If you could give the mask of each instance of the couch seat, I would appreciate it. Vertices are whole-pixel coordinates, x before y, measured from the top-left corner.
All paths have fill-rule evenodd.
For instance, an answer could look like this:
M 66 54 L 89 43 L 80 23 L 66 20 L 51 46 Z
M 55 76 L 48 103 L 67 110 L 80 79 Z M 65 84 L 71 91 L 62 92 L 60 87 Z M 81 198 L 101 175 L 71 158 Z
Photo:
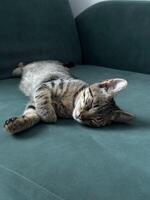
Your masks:
M 76 76 L 91 83 L 110 78 L 124 78 L 128 80 L 129 84 L 126 90 L 122 91 L 116 98 L 118 105 L 125 110 L 134 114 L 136 118 L 130 125 L 120 124 L 115 124 L 108 127 L 100 128 L 91 128 L 83 126 L 70 119 L 66 120 L 61 120 L 56 124 L 50 125 L 40 124 L 25 132 L 12 136 L 4 132 L 2 128 L 4 120 L 12 116 L 16 116 L 20 114 L 24 108 L 27 100 L 19 90 L 18 87 L 19 79 L 9 79 L 0 81 L 0 200 L 7 200 L 63 200 L 142 200 L 150 200 L 150 192 L 149 188 L 150 184 L 150 75 L 118 70 L 96 66 L 84 65 L 82 66 L 77 66 L 71 69 L 72 73 Z

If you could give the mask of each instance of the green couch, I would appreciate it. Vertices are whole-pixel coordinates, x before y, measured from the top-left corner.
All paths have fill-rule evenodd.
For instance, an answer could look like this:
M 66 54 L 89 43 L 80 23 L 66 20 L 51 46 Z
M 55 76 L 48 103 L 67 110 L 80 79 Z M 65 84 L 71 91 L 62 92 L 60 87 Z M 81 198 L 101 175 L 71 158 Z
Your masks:
M 101 2 L 89 8 L 78 16 L 75 23 L 67 0 L 28 0 L 24 1 L 16 0 L 14 1 L 6 0 L 0 2 L 0 124 L 0 200 L 121 200 L 150 200 L 150 2 L 146 1 L 113 1 Z M 108 127 L 100 128 L 90 128 L 81 125 L 72 120 L 61 120 L 56 124 L 50 125 L 40 124 L 25 132 L 12 136 L 6 134 L 2 127 L 5 120 L 12 116 L 16 116 L 20 114 L 24 108 L 27 100 L 19 90 L 18 87 L 19 79 L 11 78 L 11 71 L 19 61 L 27 62 L 43 59 L 56 59 L 66 61 L 73 61 L 77 65 L 72 69 L 72 73 L 82 79 L 92 83 L 101 80 L 118 77 L 127 79 L 129 83 L 128 88 L 121 93 L 116 99 L 117 103 L 126 110 L 134 114 L 137 118 L 130 124 L 114 124 Z

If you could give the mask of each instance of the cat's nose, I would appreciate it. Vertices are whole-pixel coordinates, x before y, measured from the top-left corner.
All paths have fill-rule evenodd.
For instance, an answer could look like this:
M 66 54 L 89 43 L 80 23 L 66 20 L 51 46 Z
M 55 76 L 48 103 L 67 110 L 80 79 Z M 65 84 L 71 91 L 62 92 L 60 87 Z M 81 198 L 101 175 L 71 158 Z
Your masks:
M 83 114 L 82 113 L 81 111 L 80 113 L 78 113 L 76 114 L 76 118 L 80 119 L 81 120 Z
M 79 112 L 75 114 L 75 117 L 79 119 L 80 119 L 81 112 L 80 114 Z
M 87 119 L 87 116 L 85 112 L 81 111 L 80 113 L 76 113 L 76 119 L 82 120 L 83 121 Z

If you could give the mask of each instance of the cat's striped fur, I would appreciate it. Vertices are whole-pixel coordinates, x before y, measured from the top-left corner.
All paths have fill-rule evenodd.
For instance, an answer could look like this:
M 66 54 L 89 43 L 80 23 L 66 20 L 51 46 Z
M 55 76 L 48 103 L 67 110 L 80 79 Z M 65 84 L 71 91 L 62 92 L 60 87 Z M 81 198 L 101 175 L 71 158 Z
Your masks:
M 69 69 L 65 67 L 63 63 L 56 61 L 42 61 L 38 62 L 34 62 L 24 66 L 21 62 L 13 72 L 13 76 L 21 77 L 20 88 L 23 93 L 28 96 L 30 100 L 26 107 L 24 112 L 22 116 L 16 118 L 11 118 L 5 122 L 4 126 L 7 131 L 13 134 L 27 129 L 31 127 L 41 121 L 48 123 L 52 123 L 56 122 L 58 117 L 65 118 L 73 118 L 78 122 L 92 126 L 98 127 L 103 126 L 109 124 L 113 121 L 126 122 L 131 120 L 132 116 L 120 110 L 116 105 L 113 99 L 114 94 L 124 88 L 127 84 L 126 80 L 120 79 L 114 79 L 103 82 L 90 85 L 81 80 L 73 78 L 69 73 Z

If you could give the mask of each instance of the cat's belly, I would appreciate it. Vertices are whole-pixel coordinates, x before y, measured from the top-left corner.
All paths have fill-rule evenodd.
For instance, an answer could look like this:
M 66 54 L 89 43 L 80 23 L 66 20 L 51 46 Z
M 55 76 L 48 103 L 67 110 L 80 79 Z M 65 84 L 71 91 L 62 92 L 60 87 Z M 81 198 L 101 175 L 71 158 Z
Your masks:
M 62 102 L 55 102 L 55 100 L 52 104 L 55 110 L 57 116 L 61 118 L 72 118 L 72 108 L 64 104 L 66 103 Z

